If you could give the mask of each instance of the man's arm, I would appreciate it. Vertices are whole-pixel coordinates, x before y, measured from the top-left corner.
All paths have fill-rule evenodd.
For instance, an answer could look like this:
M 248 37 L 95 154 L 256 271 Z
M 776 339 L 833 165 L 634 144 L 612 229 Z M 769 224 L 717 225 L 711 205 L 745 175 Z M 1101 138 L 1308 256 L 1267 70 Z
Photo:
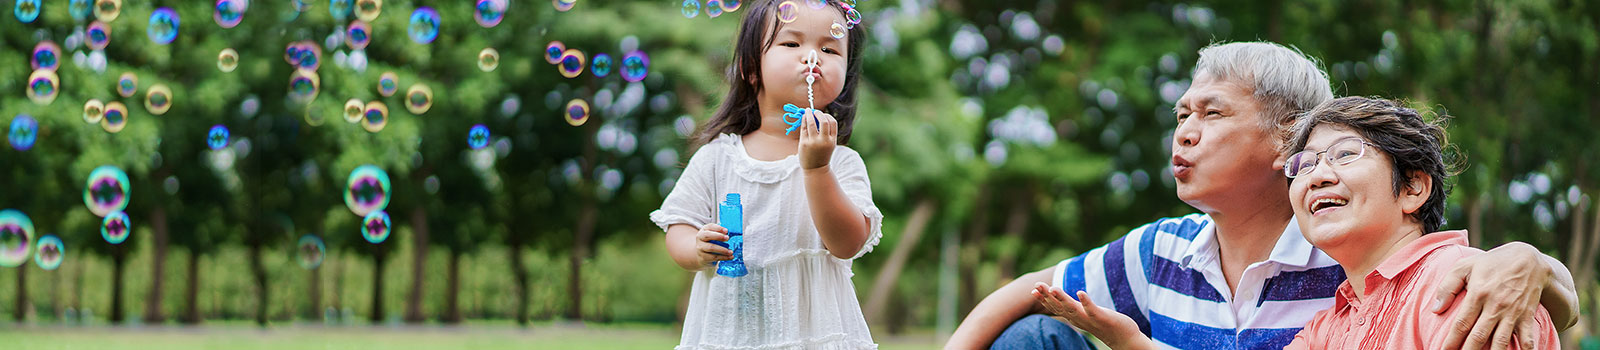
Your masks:
M 1055 274 L 1056 265 L 1042 270 L 1023 275 L 989 294 L 974 308 L 960 324 L 946 344 L 944 349 L 979 349 L 988 348 L 1001 333 L 1014 322 L 1027 315 L 1041 311 L 1030 292 L 1036 283 L 1051 284 Z
M 1514 333 L 1532 334 L 1535 328 L 1533 316 L 1541 304 L 1550 314 L 1553 324 L 1571 326 L 1577 317 L 1577 301 L 1575 288 L 1570 272 L 1559 262 L 1525 243 L 1511 242 L 1479 255 L 1460 260 L 1447 276 L 1436 292 L 1436 301 L 1432 308 L 1436 314 L 1447 311 L 1455 298 L 1466 298 L 1456 307 L 1461 309 L 1452 320 L 1445 343 L 1446 349 L 1492 347 L 1496 349 L 1509 348 Z M 1535 337 L 1517 338 L 1523 348 L 1535 348 L 1540 346 Z

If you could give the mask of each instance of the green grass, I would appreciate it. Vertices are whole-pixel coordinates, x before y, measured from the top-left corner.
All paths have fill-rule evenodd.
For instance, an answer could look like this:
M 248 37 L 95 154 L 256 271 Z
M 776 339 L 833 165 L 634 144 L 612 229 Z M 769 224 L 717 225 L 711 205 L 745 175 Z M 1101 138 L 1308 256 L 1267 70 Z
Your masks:
M 650 324 L 594 325 L 547 324 L 524 328 L 491 324 L 474 324 L 460 327 L 428 326 L 325 327 L 319 325 L 281 326 L 264 329 L 232 324 L 191 327 L 166 326 L 158 327 L 76 327 L 28 326 L 0 328 L 0 343 L 11 349 L 50 350 L 85 349 L 149 349 L 172 350 L 207 349 L 247 350 L 256 349 L 562 349 L 669 349 L 677 344 L 678 332 L 673 326 Z M 936 346 L 931 335 L 878 340 L 882 349 L 924 349 Z

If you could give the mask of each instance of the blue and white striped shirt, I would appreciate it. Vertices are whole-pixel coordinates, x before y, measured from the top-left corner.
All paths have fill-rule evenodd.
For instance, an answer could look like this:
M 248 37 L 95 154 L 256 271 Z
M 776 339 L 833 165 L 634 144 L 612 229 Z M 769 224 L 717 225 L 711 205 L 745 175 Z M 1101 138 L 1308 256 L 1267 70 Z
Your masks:
M 1053 283 L 1071 295 L 1083 289 L 1096 304 L 1130 316 L 1147 335 L 1166 348 L 1225 349 L 1279 349 L 1288 344 L 1315 313 L 1333 306 L 1338 286 L 1346 279 L 1338 263 L 1305 240 L 1293 218 L 1289 221 L 1267 260 L 1249 265 L 1241 276 L 1237 296 L 1230 292 L 1222 271 L 1214 224 L 1208 214 L 1192 214 L 1182 217 L 1161 219 L 1133 230 L 1125 236 L 1085 254 L 1062 261 L 1057 265 Z

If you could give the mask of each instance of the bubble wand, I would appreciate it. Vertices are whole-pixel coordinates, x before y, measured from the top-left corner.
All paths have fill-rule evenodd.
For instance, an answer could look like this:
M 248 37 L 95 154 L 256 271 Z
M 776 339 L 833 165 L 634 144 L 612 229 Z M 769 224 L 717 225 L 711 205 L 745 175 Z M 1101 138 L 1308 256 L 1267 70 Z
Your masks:
M 785 104 L 783 108 L 786 112 L 783 116 L 783 121 L 790 126 L 786 131 L 786 136 L 799 128 L 802 119 L 806 112 L 814 110 L 814 93 L 813 86 L 816 77 L 815 73 L 817 60 L 817 52 L 813 50 L 808 53 L 808 66 L 806 79 L 807 89 L 808 108 L 803 110 L 792 104 Z M 793 121 L 789 121 L 792 117 Z

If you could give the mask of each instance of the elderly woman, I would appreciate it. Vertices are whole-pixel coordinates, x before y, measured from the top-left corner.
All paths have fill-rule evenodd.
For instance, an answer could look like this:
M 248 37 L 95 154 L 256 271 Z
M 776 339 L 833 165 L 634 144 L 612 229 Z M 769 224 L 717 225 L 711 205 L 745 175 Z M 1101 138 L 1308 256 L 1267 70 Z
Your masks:
M 1172 165 L 1179 198 L 1202 213 L 1151 222 L 1106 245 L 1043 270 L 1021 276 L 987 296 L 963 321 L 945 347 L 955 349 L 1080 348 L 1086 345 L 1079 333 L 1048 315 L 1067 316 L 1068 306 L 1079 306 L 1065 291 L 1084 291 L 1079 298 L 1110 308 L 1096 315 L 1132 325 L 1133 333 L 1172 348 L 1277 348 L 1288 344 L 1317 311 L 1334 307 L 1337 287 L 1345 281 L 1345 270 L 1326 253 L 1312 246 L 1301 234 L 1282 175 L 1283 161 L 1278 152 L 1301 113 L 1333 98 L 1326 74 L 1300 52 L 1272 43 L 1248 42 L 1212 45 L 1200 50 L 1192 84 L 1174 108 L 1179 125 L 1173 133 Z M 1510 243 L 1476 258 L 1458 261 L 1444 284 L 1424 293 L 1448 302 L 1456 314 L 1445 343 L 1482 347 L 1484 340 L 1509 341 L 1512 329 L 1534 329 L 1536 311 L 1541 301 L 1563 325 L 1570 325 L 1576 314 L 1575 289 L 1565 267 L 1525 243 Z M 1464 299 L 1455 296 L 1465 286 Z

